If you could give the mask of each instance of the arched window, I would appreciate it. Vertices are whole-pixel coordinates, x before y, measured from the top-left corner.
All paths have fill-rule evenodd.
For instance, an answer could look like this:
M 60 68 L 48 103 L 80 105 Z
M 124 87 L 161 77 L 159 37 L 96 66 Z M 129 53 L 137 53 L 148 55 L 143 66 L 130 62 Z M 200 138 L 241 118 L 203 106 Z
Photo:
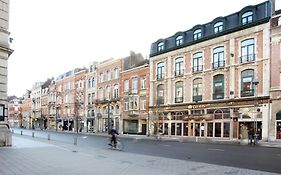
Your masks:
M 276 115 L 276 139 L 281 139 L 281 111 L 279 111 Z
M 114 97 L 115 99 L 119 97 L 119 89 L 117 84 L 115 85 L 114 86 Z
M 252 22 L 253 20 L 253 12 L 252 11 L 248 11 L 242 14 L 242 20 L 241 18 L 242 22 L 242 25 L 244 25 Z
M 179 46 L 183 44 L 183 35 L 180 35 L 176 37 L 176 46 Z
M 181 58 L 177 58 L 175 61 L 175 76 L 182 76 L 184 71 L 183 72 L 184 68 L 183 70 L 184 65 L 183 64 L 183 59 L 184 61 L 183 57 L 179 57 Z
M 158 85 L 157 88 L 157 105 L 165 104 L 164 103 L 164 85 L 162 84 L 160 85 Z
M 203 56 L 202 52 L 197 52 L 199 53 L 195 53 L 193 56 L 193 72 L 196 72 L 203 71 Z
M 248 39 L 241 42 L 241 57 L 240 62 L 243 63 L 253 61 L 255 60 L 255 41 L 252 37 L 251 39 Z
M 224 67 L 225 65 L 224 51 L 224 47 L 218 47 L 214 49 L 213 52 L 213 69 L 219 68 L 220 67 Z
M 193 35 L 193 39 L 196 40 L 200 39 L 202 36 L 202 29 L 198 29 L 194 31 Z
M 161 43 L 158 43 L 157 47 L 158 45 L 158 52 L 165 50 L 164 49 L 164 42 L 159 42 Z
M 221 21 L 217 22 L 214 24 L 214 33 L 218 33 L 223 31 L 223 22 Z
M 183 81 L 178 81 L 180 82 L 176 82 L 175 85 L 175 103 L 182 103 L 183 101 L 183 91 L 184 93 L 183 86 Z
M 114 79 L 118 79 L 119 77 L 119 73 L 118 68 L 115 68 L 114 71 Z
M 202 101 L 202 95 L 203 89 L 202 78 L 197 78 L 193 80 L 193 101 Z
M 165 73 L 165 63 L 163 62 L 161 62 L 157 64 L 157 80 L 161 80 L 164 79 Z
M 252 69 L 248 69 L 241 72 L 241 97 L 249 96 L 253 96 L 254 94 L 254 90 L 253 83 L 252 83 L 254 79 L 254 70 Z
M 101 86 L 98 91 L 98 96 L 101 101 L 104 97 L 103 90 L 103 89 Z
M 224 75 L 222 74 L 220 74 L 213 77 L 213 99 L 224 99 Z

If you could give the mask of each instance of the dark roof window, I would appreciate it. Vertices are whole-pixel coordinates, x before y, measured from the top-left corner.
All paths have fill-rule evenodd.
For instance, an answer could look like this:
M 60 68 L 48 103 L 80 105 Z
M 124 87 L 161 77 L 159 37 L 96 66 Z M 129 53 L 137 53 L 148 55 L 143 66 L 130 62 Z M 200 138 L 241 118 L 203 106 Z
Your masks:
M 253 12 L 252 11 L 248 11 L 242 14 L 242 25 L 244 25 L 252 22 L 253 20 Z

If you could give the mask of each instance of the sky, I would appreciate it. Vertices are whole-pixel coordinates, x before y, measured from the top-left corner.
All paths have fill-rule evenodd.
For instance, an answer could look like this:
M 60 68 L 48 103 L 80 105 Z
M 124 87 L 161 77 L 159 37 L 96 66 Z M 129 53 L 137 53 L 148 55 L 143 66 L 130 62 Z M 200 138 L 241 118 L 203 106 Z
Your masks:
M 179 31 L 184 31 L 189 29 L 198 24 L 203 24 L 211 21 L 217 17 L 222 16 L 226 16 L 240 10 L 245 6 L 259 4 L 265 0 L 200 0 L 193 1 L 189 0 L 106 0 L 99 1 L 90 0 L 10 0 L 10 21 L 9 26 L 10 36 L 14 39 L 10 47 L 15 51 L 10 57 L 8 63 L 8 95 L 23 96 L 27 89 L 30 90 L 35 82 L 43 82 L 50 78 L 55 77 L 68 71 L 78 67 L 88 67 L 89 63 L 95 61 L 101 61 L 111 58 L 120 58 L 128 56 L 131 50 L 140 53 L 146 58 L 148 58 L 151 44 L 161 38 L 165 38 L 173 35 Z M 281 8 L 281 0 L 276 0 L 276 10 Z

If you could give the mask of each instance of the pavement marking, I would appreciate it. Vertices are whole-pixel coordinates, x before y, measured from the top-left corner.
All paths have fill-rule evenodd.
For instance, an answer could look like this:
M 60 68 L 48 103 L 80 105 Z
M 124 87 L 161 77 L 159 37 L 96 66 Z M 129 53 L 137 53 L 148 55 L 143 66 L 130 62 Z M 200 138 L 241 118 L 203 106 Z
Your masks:
M 172 145 L 165 144 L 162 146 L 170 147 Z
M 225 151 L 222 149 L 216 149 L 208 148 L 209 151 Z

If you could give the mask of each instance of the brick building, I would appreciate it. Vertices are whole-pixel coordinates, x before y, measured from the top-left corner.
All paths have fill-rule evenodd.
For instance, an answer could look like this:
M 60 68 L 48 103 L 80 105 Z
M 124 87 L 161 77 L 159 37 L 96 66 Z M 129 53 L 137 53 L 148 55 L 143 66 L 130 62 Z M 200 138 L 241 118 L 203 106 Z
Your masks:
M 227 16 L 219 17 L 208 23 L 196 26 L 184 32 L 177 32 L 174 36 L 159 40 L 151 45 L 150 60 L 150 101 L 151 113 L 156 121 L 153 129 L 165 135 L 172 136 L 184 136 L 192 138 L 207 139 L 240 139 L 241 127 L 246 126 L 248 130 L 254 130 L 258 135 L 259 139 L 268 140 L 268 127 L 270 106 L 269 81 L 264 81 L 270 79 L 270 31 L 271 3 L 267 1 L 258 5 L 248 6 L 237 12 Z

